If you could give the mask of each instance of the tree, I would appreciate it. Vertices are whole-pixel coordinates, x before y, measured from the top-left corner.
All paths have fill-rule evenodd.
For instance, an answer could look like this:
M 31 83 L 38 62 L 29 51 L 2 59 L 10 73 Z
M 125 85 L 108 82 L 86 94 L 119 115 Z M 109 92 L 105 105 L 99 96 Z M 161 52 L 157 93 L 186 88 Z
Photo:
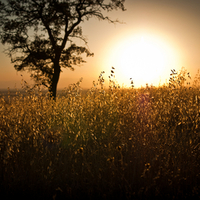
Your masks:
M 124 5 L 125 0 L 5 0 L 0 1 L 0 37 L 1 43 L 8 46 L 5 52 L 8 54 L 16 70 L 19 71 L 28 69 L 31 74 L 31 77 L 35 80 L 37 84 L 42 84 L 48 88 L 52 97 L 56 99 L 57 84 L 60 76 L 61 68 L 70 68 L 73 70 L 75 65 L 85 62 L 81 56 L 82 54 L 86 54 L 86 56 L 93 56 L 88 47 L 87 42 L 82 33 L 81 23 L 94 17 L 100 20 L 106 20 L 112 23 L 118 22 L 117 20 L 113 21 L 107 16 L 105 16 L 105 13 L 110 11 L 119 9 L 123 11 L 125 10 Z M 74 43 L 76 38 L 80 39 L 84 42 L 84 46 L 78 46 Z

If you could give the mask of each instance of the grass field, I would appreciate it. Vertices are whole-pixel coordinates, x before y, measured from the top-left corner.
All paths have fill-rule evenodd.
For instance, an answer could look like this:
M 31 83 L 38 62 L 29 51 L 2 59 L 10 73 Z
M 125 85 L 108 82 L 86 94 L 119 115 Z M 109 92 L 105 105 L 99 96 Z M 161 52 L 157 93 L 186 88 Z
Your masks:
M 80 83 L 69 86 L 55 102 L 38 89 L 31 91 L 26 87 L 27 91 L 23 93 L 17 92 L 12 98 L 9 93 L 0 97 L 0 194 L 6 199 L 11 196 L 22 199 L 151 199 L 189 199 L 200 196 L 200 88 L 198 75 L 192 85 L 189 85 L 187 74 L 185 71 L 178 72 L 172 71 L 168 85 L 157 87 L 148 87 L 137 89 L 132 88 L 128 89 L 118 87 L 110 76 L 110 87 L 105 90 L 103 74 L 100 74 L 99 79 L 89 91 L 81 92 Z

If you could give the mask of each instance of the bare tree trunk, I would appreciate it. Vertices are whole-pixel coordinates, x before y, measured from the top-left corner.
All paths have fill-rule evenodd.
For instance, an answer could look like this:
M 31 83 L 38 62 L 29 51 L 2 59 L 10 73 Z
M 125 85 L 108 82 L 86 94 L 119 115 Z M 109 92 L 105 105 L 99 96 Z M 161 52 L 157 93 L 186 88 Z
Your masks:
M 60 70 L 59 62 L 54 62 L 54 71 L 53 76 L 51 82 L 51 84 L 49 90 L 51 97 L 53 97 L 54 100 L 56 100 L 57 90 L 57 85 L 59 80 L 60 74 L 61 68 Z

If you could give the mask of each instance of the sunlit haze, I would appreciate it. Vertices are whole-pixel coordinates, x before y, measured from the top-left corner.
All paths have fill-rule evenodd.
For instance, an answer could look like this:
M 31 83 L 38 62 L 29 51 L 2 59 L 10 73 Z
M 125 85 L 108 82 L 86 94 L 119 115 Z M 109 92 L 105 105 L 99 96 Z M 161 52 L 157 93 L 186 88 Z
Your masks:
M 168 45 L 158 37 L 149 35 L 136 34 L 131 36 L 127 37 L 123 40 L 123 38 L 120 42 L 113 46 L 113 50 L 107 56 L 104 62 L 109 64 L 115 66 L 115 76 L 117 81 L 119 85 L 126 87 L 130 87 L 130 77 L 134 82 L 135 87 L 143 86 L 147 84 L 156 86 L 160 84 L 163 84 L 168 77 L 168 73 L 174 64 L 174 63 L 178 64 L 178 56 L 174 49 Z
M 111 67 L 115 67 L 115 77 L 119 84 L 125 86 L 130 87 L 130 79 L 132 77 L 135 87 L 145 86 L 146 83 L 156 85 L 165 83 L 168 81 L 171 69 L 180 70 L 183 66 L 190 72 L 193 79 L 200 66 L 200 0 L 162 0 L 126 0 L 125 5 L 127 12 L 117 11 L 109 12 L 108 15 L 111 19 L 117 19 L 122 22 L 114 24 L 94 19 L 82 23 L 83 30 L 83 34 L 88 40 L 89 49 L 94 53 L 94 57 L 86 58 L 87 63 L 75 67 L 75 71 L 70 71 L 70 69 L 63 69 L 63 73 L 61 73 L 58 85 L 58 89 L 64 88 L 71 84 L 75 83 L 83 76 L 83 81 L 81 85 L 84 88 L 91 88 L 93 81 L 97 81 L 101 71 L 105 71 L 105 79 L 108 83 L 108 77 L 110 74 Z M 21 72 L 15 72 L 14 65 L 10 63 L 10 58 L 3 53 L 5 46 L 0 45 L 0 89 L 9 87 L 14 89 L 15 85 L 19 88 L 21 87 L 20 83 L 22 78 L 21 73 L 26 81 L 30 82 L 29 74 L 27 71 Z

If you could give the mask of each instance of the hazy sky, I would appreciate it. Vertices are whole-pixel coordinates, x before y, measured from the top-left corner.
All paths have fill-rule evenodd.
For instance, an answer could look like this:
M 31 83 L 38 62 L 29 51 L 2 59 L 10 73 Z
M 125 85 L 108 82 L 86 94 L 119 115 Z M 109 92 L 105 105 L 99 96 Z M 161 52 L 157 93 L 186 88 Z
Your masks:
M 90 50 L 94 53 L 94 57 L 87 58 L 87 62 L 80 67 L 75 67 L 75 72 L 68 69 L 64 69 L 59 81 L 58 88 L 62 88 L 66 87 L 70 84 L 77 82 L 83 76 L 82 88 L 92 87 L 92 82 L 97 80 L 101 71 L 105 71 L 105 80 L 110 73 L 111 67 L 115 67 L 116 78 L 121 85 L 123 83 L 129 86 L 131 76 L 136 86 L 145 85 L 146 82 L 156 84 L 164 82 L 169 78 L 170 69 L 174 69 L 179 70 L 183 65 L 191 74 L 193 78 L 200 67 L 200 0 L 126 0 L 125 5 L 127 12 L 117 11 L 107 14 L 113 19 L 118 19 L 124 23 L 114 25 L 105 21 L 100 21 L 93 19 L 82 24 L 83 30 L 83 35 L 87 37 Z M 4 47 L 0 43 L 0 89 L 9 87 L 14 89 L 15 85 L 20 88 L 21 74 L 23 74 L 25 80 L 29 81 L 29 76 L 28 72 L 16 72 L 12 64 L 10 64 L 10 58 L 6 56 L 3 52 Z

